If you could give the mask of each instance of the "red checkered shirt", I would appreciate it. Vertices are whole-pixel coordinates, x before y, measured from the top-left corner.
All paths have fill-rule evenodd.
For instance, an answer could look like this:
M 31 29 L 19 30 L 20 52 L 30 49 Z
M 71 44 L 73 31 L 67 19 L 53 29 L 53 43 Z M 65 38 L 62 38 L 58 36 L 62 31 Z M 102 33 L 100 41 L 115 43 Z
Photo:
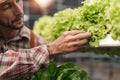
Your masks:
M 47 64 L 49 61 L 49 53 L 45 44 L 45 41 L 39 36 L 35 34 L 34 40 L 35 44 L 36 47 L 32 48 L 30 48 L 30 31 L 27 27 L 23 27 L 20 32 L 19 35 L 18 35 L 12 39 L 8 41 L 2 40 L 4 39 L 0 38 L 0 46 L 3 46 L 0 49 L 6 50 L 5 52 L 1 52 L 0 55 L 0 80 L 22 80 L 21 78 L 32 75 L 33 74 L 37 71 L 39 70 L 42 65 L 43 64 Z

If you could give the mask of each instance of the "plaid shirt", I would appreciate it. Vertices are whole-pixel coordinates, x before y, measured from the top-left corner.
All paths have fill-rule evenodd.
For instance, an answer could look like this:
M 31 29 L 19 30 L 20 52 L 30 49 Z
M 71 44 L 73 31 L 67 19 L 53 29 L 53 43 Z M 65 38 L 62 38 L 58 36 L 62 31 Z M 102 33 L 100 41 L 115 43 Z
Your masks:
M 3 38 L 0 38 L 0 52 L 1 50 L 0 57 L 0 80 L 22 80 L 23 77 L 29 76 L 33 74 L 38 70 L 41 68 L 42 64 L 47 64 L 49 61 L 49 53 L 45 44 L 44 44 L 45 42 L 41 37 L 35 34 L 35 39 L 34 37 L 35 42 L 35 46 L 37 47 L 31 48 L 30 47 L 30 31 L 27 27 L 23 27 L 20 32 L 19 35 L 18 35 L 12 39 L 8 41 L 3 40 Z M 1 52 L 4 51 L 6 52 Z

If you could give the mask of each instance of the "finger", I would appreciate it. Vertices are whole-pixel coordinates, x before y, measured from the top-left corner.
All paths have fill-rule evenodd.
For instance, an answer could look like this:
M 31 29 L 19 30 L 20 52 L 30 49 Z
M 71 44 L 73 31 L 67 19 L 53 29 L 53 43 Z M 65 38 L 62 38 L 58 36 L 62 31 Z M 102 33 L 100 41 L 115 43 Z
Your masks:
M 76 41 L 84 39 L 88 39 L 91 35 L 91 33 L 85 32 L 81 33 L 80 33 L 73 36 L 69 35 L 71 36 L 67 36 L 69 42 L 74 41 Z
M 77 47 L 75 46 L 79 47 L 82 46 L 88 42 L 88 39 L 84 39 L 80 40 L 71 42 L 68 43 L 68 47 Z
M 68 48 L 67 50 L 70 52 L 72 52 L 81 48 L 84 44 L 80 44 L 82 45 L 75 45 L 73 46 Z
M 80 39 L 89 39 L 87 38 L 91 37 L 91 33 L 87 32 L 83 32 L 85 33 L 81 33 L 79 34 L 74 36 L 75 38 Z
M 74 35 L 85 32 L 86 31 L 78 30 L 71 30 L 73 31 L 69 31 L 63 32 L 63 35 L 66 35 L 64 36 L 69 35 Z
M 68 53 L 66 52 L 71 52 L 76 50 L 80 48 L 88 42 L 88 40 L 87 39 L 83 39 L 83 40 L 76 41 L 67 43 L 65 49 L 64 53 L 65 52 Z

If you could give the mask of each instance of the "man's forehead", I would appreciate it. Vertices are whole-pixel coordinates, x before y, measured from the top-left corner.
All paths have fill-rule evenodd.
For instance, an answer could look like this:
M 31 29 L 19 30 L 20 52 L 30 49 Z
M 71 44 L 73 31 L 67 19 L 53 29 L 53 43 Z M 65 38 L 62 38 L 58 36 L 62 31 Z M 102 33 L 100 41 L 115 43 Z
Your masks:
M 0 4 L 6 1 L 7 0 L 0 0 Z

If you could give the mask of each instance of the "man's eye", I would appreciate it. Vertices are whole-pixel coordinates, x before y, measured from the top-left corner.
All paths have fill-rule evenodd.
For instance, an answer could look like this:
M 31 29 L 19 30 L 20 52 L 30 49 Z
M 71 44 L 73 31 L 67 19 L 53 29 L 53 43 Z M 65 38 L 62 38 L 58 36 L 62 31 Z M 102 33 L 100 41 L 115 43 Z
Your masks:
M 16 0 L 16 2 L 19 2 L 21 0 Z
M 12 6 L 9 4 L 7 4 L 3 6 L 3 10 L 6 10 L 10 8 Z

